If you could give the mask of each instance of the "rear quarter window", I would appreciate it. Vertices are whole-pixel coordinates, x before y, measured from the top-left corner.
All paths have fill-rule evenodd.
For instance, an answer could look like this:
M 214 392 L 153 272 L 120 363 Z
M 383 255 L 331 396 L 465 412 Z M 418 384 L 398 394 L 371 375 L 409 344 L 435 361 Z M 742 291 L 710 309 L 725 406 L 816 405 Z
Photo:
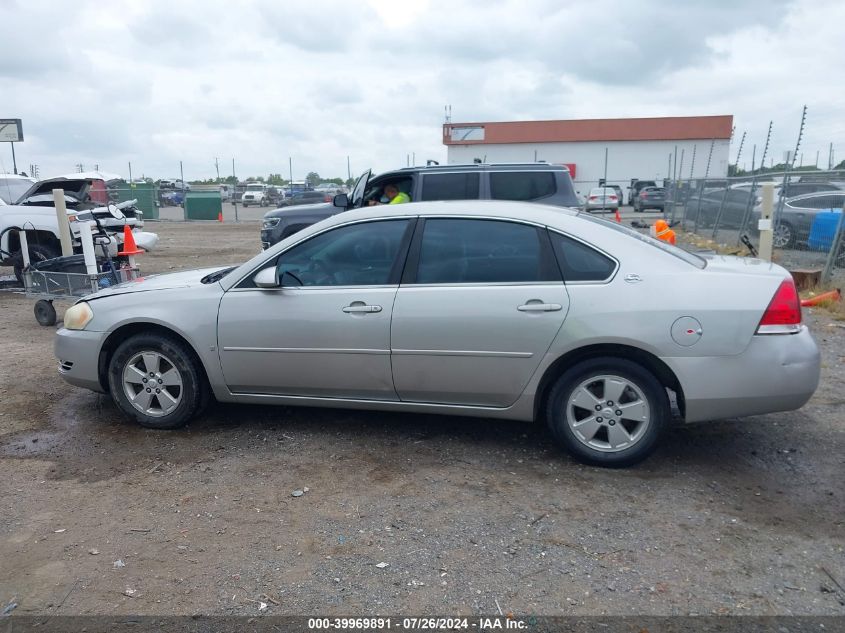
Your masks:
M 616 270 L 617 264 L 614 260 L 593 248 L 579 241 L 556 232 L 549 231 L 554 253 L 565 282 L 602 282 L 610 279 Z
M 490 172 L 490 178 L 491 198 L 499 200 L 524 201 L 532 201 L 551 196 L 557 192 L 555 174 L 550 171 L 536 172 L 525 171 L 521 172 Z

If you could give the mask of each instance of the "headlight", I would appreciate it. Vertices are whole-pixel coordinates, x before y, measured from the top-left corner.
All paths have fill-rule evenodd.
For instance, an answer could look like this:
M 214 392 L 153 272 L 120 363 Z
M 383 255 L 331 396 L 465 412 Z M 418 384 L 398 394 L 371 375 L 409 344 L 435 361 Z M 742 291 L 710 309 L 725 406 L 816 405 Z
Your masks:
M 267 218 L 263 220 L 262 228 L 267 229 L 272 228 L 278 225 L 280 221 L 280 218 Z
M 64 315 L 64 327 L 71 330 L 81 330 L 85 328 L 89 322 L 93 319 L 94 315 L 92 310 L 87 302 L 79 302 L 67 310 Z

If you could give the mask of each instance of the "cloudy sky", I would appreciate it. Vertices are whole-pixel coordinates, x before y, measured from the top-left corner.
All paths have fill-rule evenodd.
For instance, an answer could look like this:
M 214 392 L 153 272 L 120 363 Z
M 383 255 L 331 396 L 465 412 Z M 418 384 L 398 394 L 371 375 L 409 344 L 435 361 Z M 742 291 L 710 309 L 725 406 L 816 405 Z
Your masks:
M 346 177 L 348 155 L 353 176 L 369 166 L 378 171 L 405 165 L 407 157 L 446 159 L 440 133 L 445 104 L 451 104 L 453 122 L 679 115 L 734 114 L 738 136 L 749 133 L 740 163 L 750 164 L 752 143 L 761 151 L 769 119 L 775 122 L 770 153 L 777 163 L 796 141 L 802 105 L 809 106 L 802 161 L 827 166 L 828 144 L 833 143 L 837 162 L 845 159 L 844 4 L 841 0 L 580 1 L 538 0 L 434 1 L 414 0 L 233 2 L 210 0 L 75 1 L 0 0 L 0 118 L 23 118 L 25 142 L 16 146 L 19 170 L 37 162 L 43 177 L 73 171 L 77 163 L 127 175 L 130 160 L 134 176 L 178 177 L 181 159 L 186 179 L 213 177 L 218 156 L 221 174 L 231 174 L 233 156 L 239 177 L 288 171 L 289 156 L 297 179 L 309 172 Z M 5 143 L 0 148 L 0 171 L 11 171 L 11 153 Z

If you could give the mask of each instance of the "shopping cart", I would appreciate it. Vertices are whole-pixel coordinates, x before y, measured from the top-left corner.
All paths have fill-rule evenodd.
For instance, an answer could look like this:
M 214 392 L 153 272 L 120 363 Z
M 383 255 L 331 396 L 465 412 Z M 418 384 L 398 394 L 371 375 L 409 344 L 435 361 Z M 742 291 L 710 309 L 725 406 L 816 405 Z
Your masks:
M 41 326 L 50 326 L 56 324 L 56 311 L 52 302 L 57 299 L 61 300 L 78 299 L 103 289 L 136 279 L 139 275 L 139 267 L 126 267 L 90 274 L 83 272 L 63 272 L 40 270 L 31 267 L 23 273 L 25 293 L 26 297 L 38 299 L 34 307 L 35 318 Z

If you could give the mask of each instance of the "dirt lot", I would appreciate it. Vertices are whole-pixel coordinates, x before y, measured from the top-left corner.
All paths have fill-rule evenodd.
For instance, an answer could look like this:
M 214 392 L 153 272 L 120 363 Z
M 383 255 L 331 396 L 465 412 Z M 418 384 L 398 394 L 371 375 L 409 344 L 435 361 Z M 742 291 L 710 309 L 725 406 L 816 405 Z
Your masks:
M 39 328 L 32 315 L 32 300 L 4 291 L 0 295 L 0 476 L 4 490 L 0 512 L 0 608 L 18 602 L 15 614 L 368 614 L 372 613 L 461 614 L 508 612 L 519 614 L 845 614 L 845 371 L 845 334 L 824 312 L 805 314 L 825 354 L 822 385 L 810 404 L 801 411 L 674 429 L 654 457 L 636 469 L 613 471 L 580 466 L 558 451 L 542 428 L 511 422 L 332 410 L 217 405 L 184 432 L 150 432 L 125 421 L 107 398 L 67 386 L 57 374 L 52 353 L 53 328 Z M 161 249 L 141 259 L 145 273 L 241 261 L 258 250 L 257 225 L 160 223 Z

